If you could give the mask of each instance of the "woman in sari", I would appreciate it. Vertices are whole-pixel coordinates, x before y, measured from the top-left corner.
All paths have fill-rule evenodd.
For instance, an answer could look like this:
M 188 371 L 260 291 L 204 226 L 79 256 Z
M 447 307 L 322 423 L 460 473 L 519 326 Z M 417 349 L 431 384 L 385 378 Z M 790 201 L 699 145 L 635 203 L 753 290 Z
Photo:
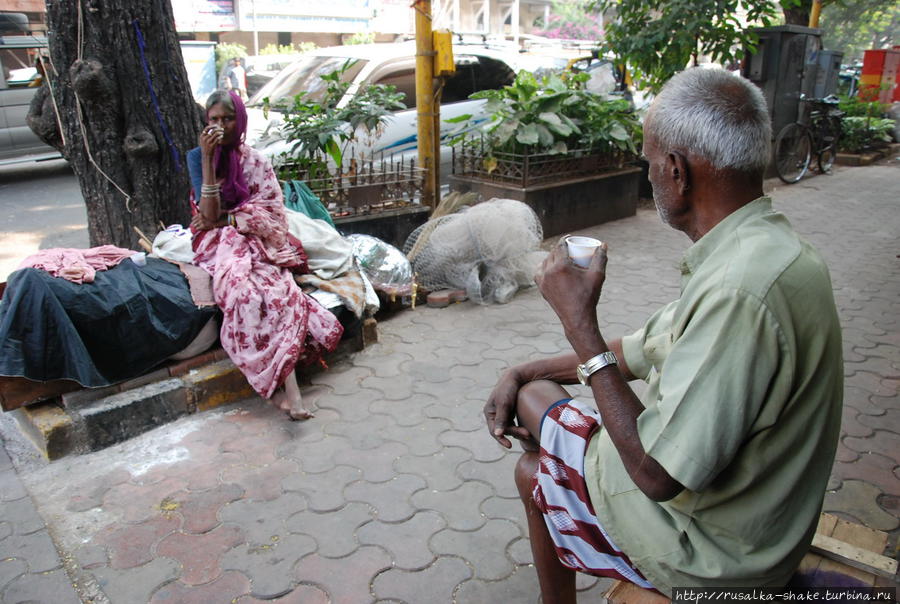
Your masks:
M 232 91 L 218 90 L 210 95 L 206 105 L 208 124 L 199 135 L 199 147 L 188 152 L 188 163 L 193 185 L 191 229 L 193 233 L 194 262 L 211 275 L 215 301 L 224 314 L 220 337 L 223 348 L 259 394 L 294 419 L 307 419 L 313 416 L 311 407 L 303 402 L 294 370 L 298 362 L 314 363 L 337 346 L 343 330 L 335 316 L 302 292 L 292 275 L 307 272 L 306 257 L 300 242 L 288 233 L 281 189 L 269 160 L 244 143 L 247 120 L 246 110 L 239 96 Z

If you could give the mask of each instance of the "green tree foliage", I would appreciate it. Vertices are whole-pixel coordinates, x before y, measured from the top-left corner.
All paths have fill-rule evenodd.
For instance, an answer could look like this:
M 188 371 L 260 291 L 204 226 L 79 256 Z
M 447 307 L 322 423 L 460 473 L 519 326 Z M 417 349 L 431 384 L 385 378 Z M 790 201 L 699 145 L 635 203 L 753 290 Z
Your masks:
M 605 49 L 626 61 L 640 87 L 656 91 L 675 73 L 696 62 L 699 55 L 707 55 L 715 62 L 728 63 L 741 58 L 744 46 L 754 46 L 757 40 L 753 33 L 745 29 L 738 16 L 740 9 L 744 9 L 747 23 L 768 25 L 779 18 L 779 8 L 783 5 L 793 5 L 797 0 L 763 0 L 752 2 L 737 0 L 598 0 L 596 6 L 600 10 L 616 9 L 617 17 L 606 25 Z
M 215 49 L 215 56 L 217 73 L 220 73 L 228 61 L 233 58 L 239 58 L 248 56 L 247 49 L 245 46 L 235 43 L 219 43 Z
M 823 9 L 819 25 L 823 30 L 823 40 L 826 48 L 843 51 L 845 63 L 862 58 L 864 50 L 874 48 L 889 48 L 897 39 L 897 34 L 900 29 L 900 4 L 894 0 L 844 0 L 832 2 Z

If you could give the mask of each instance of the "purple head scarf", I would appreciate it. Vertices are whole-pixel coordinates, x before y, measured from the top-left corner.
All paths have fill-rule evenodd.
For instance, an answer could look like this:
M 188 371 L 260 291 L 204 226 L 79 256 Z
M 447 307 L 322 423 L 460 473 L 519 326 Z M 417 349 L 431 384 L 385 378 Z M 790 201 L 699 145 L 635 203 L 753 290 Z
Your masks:
M 228 91 L 233 105 L 235 116 L 234 140 L 227 145 L 218 146 L 215 151 L 213 159 L 217 177 L 222 178 L 220 194 L 223 211 L 230 211 L 242 205 L 249 197 L 249 189 L 244 177 L 242 166 L 242 158 L 240 149 L 246 139 L 247 115 L 245 106 L 239 95 L 232 91 Z M 207 113 L 218 102 L 207 106 Z

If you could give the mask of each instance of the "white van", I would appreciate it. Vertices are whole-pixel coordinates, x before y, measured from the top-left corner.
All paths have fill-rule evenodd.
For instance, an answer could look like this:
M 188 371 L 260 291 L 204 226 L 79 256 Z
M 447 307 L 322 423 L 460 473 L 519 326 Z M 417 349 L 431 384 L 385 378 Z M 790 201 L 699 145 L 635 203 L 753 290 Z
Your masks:
M 403 96 L 406 108 L 388 117 L 381 135 L 376 140 L 364 136 L 353 150 L 357 157 L 362 156 L 376 160 L 392 155 L 415 156 L 417 152 L 417 136 L 415 82 L 415 42 L 352 45 L 314 49 L 302 55 L 261 88 L 248 102 L 248 128 L 247 141 L 267 156 L 274 158 L 289 151 L 292 145 L 284 139 L 280 130 L 282 116 L 271 110 L 267 120 L 263 114 L 264 99 L 268 98 L 270 104 L 289 103 L 297 94 L 308 93 L 314 99 L 325 91 L 325 85 L 320 76 L 340 69 L 350 60 L 354 64 L 343 73 L 344 81 L 352 83 L 341 103 L 346 104 L 364 85 L 377 84 L 394 85 Z M 470 100 L 468 96 L 477 91 L 500 88 L 512 83 L 519 68 L 537 71 L 564 68 L 567 62 L 520 54 L 513 50 L 477 44 L 453 46 L 456 73 L 444 82 L 441 100 L 441 173 L 449 174 L 451 153 L 448 141 L 459 126 L 446 123 L 448 119 L 467 114 L 483 118 L 483 100 Z

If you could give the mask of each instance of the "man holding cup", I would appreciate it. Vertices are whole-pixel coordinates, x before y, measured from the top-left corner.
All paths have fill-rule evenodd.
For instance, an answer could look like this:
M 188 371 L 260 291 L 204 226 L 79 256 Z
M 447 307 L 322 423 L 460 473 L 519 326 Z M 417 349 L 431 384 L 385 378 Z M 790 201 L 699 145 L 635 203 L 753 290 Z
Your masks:
M 575 571 L 622 579 L 669 594 L 674 587 L 784 586 L 806 552 L 814 534 L 839 435 L 843 387 L 841 335 L 828 272 L 818 252 L 801 239 L 763 193 L 762 180 L 770 155 L 771 128 L 763 96 L 750 82 L 723 70 L 694 68 L 673 77 L 653 102 L 644 124 L 644 148 L 656 206 L 661 219 L 693 240 L 681 263 L 681 297 L 655 312 L 640 331 L 608 343 L 600 333 L 596 307 L 605 277 L 607 246 L 601 243 L 584 269 L 571 259 L 565 238 L 551 253 L 535 277 L 541 292 L 560 320 L 574 352 L 558 357 L 524 363 L 504 372 L 484 408 L 490 434 L 507 448 L 516 437 L 525 450 L 516 468 L 516 482 L 527 513 L 532 548 L 544 604 L 575 601 Z M 573 400 L 560 384 L 588 384 L 595 400 Z M 641 401 L 627 383 L 634 378 L 649 382 Z

